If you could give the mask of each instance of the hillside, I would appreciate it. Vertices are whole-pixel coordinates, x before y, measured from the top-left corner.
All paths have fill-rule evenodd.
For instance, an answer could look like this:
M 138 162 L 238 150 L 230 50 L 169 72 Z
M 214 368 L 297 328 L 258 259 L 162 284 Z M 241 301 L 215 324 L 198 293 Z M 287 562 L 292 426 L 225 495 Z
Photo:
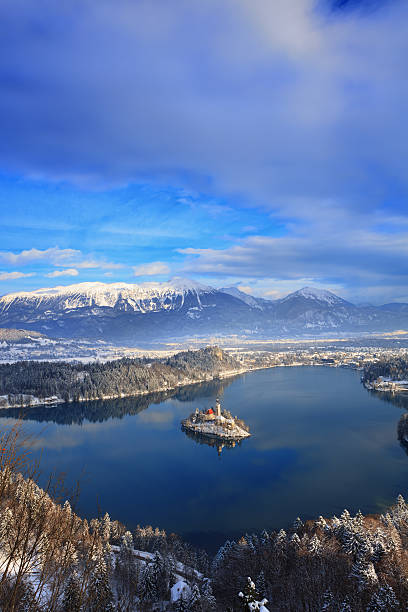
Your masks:
M 204 551 L 195 550 L 176 536 L 150 527 L 138 528 L 132 533 L 108 515 L 88 521 L 78 517 L 67 500 L 61 505 L 54 499 L 64 491 L 52 481 L 46 492 L 33 481 L 33 468 L 26 454 L 22 455 L 18 440 L 20 433 L 17 426 L 1 437 L 3 451 L 0 472 L 0 607 L 5 612 L 41 611 L 60 612 L 144 612 L 156 610 L 179 612 L 216 612 L 263 609 L 252 605 L 256 601 L 276 612 L 294 612 L 299 610 L 343 612 L 395 612 L 406 609 L 408 597 L 408 507 L 402 497 L 381 516 L 364 516 L 359 512 L 353 517 L 346 509 L 339 517 L 303 522 L 298 518 L 291 529 L 248 534 L 235 541 L 226 541 L 211 561 Z
M 28 341 L 33 338 L 44 338 L 45 336 L 39 332 L 22 329 L 18 329 L 0 328 L 0 342 L 3 341 L 13 342 L 20 341 L 20 342 L 26 340 Z

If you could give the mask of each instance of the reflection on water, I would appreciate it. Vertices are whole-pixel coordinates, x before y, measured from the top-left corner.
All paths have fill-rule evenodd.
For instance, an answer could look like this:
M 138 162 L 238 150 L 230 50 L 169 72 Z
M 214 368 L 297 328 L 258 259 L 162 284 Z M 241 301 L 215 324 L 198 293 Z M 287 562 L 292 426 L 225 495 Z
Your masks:
M 191 439 L 198 444 L 201 444 L 216 448 L 219 457 L 221 454 L 223 449 L 230 450 L 241 445 L 242 440 L 222 440 L 199 434 L 188 430 L 189 429 L 181 428 L 187 437 Z
M 339 514 L 346 507 L 352 512 L 360 510 L 365 513 L 381 511 L 401 493 L 408 498 L 408 459 L 397 439 L 397 423 L 407 406 L 408 396 L 369 393 L 360 383 L 358 373 L 347 369 L 318 367 L 292 367 L 262 370 L 224 381 L 216 381 L 151 396 L 60 405 L 53 407 L 27 409 L 25 415 L 26 432 L 37 436 L 36 443 L 45 480 L 50 471 L 64 472 L 73 483 L 85 470 L 78 507 L 80 514 L 88 517 L 105 511 L 131 528 L 139 524 L 148 524 L 179 533 L 194 542 L 204 546 L 215 545 L 247 531 L 287 527 L 298 515 L 303 519 Z M 195 410 L 207 408 L 220 394 L 225 408 L 243 418 L 253 434 L 235 449 L 223 449 L 221 461 L 211 446 L 181 432 L 180 422 Z M 17 412 L 3 411 L 0 415 L 0 426 L 16 416 Z
M 29 420 L 40 422 L 51 422 L 64 425 L 83 424 L 84 422 L 101 423 L 110 419 L 121 419 L 126 416 L 139 414 L 153 404 L 159 404 L 171 398 L 181 402 L 189 402 L 198 397 L 213 396 L 215 389 L 221 395 L 226 387 L 233 382 L 233 378 L 221 381 L 214 381 L 185 386 L 179 389 L 133 397 L 60 404 L 53 406 L 39 406 L 35 407 L 0 410 L 0 418 L 7 418 Z
M 377 398 L 387 402 L 391 403 L 400 408 L 408 411 L 408 393 L 402 392 L 378 392 L 374 390 L 370 390 L 370 394 Z
M 388 403 L 392 403 L 399 408 L 408 411 L 408 393 L 404 392 L 378 392 L 374 390 L 370 390 L 370 394 L 379 399 Z M 397 427 L 397 436 L 401 447 L 408 456 L 408 413 L 404 413 L 399 419 Z

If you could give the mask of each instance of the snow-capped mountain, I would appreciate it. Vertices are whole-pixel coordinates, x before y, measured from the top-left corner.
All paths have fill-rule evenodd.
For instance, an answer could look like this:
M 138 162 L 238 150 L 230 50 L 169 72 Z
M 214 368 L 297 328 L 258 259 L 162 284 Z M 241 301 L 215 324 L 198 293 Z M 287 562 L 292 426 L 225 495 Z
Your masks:
M 206 334 L 228 329 L 230 323 L 252 325 L 251 309 L 239 299 L 208 286 L 187 279 L 175 278 L 166 283 L 129 284 L 125 283 L 83 283 L 9 294 L 0 298 L 0 326 L 33 329 L 51 336 L 104 338 L 121 342 L 198 333 Z
M 284 298 L 280 299 L 280 303 L 283 303 L 299 298 L 299 299 L 310 300 L 318 303 L 330 305 L 330 306 L 344 304 L 349 304 L 347 302 L 333 293 L 329 291 L 311 287 L 307 286 L 303 288 L 290 294 Z
M 276 301 L 275 305 L 276 315 L 278 319 L 285 322 L 284 325 L 289 328 L 320 329 L 337 329 L 343 327 L 345 323 L 353 326 L 360 323 L 360 312 L 357 307 L 329 291 L 310 287 L 305 287 L 290 294 L 284 298 Z
M 89 282 L 51 288 L 44 288 L 29 292 L 22 292 L 9 294 L 0 299 L 0 313 L 5 312 L 15 306 L 22 308 L 34 308 L 42 312 L 50 310 L 64 311 L 82 308 L 114 308 L 118 310 L 130 310 L 136 312 L 146 312 L 177 309 L 182 307 L 187 296 L 199 302 L 201 294 L 214 292 L 212 288 L 193 281 L 176 277 L 166 283 L 145 283 L 141 284 Z
M 327 331 L 374 331 L 408 329 L 408 312 L 406 308 L 390 304 L 380 307 L 359 307 L 326 290 L 306 287 L 279 300 L 268 300 L 251 296 L 234 287 L 218 289 L 182 278 L 174 278 L 166 283 L 83 283 L 9 294 L 0 298 L 0 327 L 33 330 L 55 337 L 98 338 L 129 344 L 146 340 L 195 335 L 236 334 L 269 337 L 285 336 L 302 333 L 317 333 Z
M 249 306 L 254 308 L 263 309 L 262 302 L 266 301 L 260 298 L 256 298 L 240 290 L 236 287 L 228 287 L 219 289 L 219 291 L 230 295 L 238 299 L 243 302 Z

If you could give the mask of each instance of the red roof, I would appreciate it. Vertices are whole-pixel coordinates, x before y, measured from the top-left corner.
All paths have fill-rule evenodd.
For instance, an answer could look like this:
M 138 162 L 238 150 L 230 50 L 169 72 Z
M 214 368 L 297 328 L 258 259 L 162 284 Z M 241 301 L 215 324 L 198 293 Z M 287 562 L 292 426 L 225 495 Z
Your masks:
M 207 410 L 207 414 L 214 414 L 214 410 L 211 408 Z

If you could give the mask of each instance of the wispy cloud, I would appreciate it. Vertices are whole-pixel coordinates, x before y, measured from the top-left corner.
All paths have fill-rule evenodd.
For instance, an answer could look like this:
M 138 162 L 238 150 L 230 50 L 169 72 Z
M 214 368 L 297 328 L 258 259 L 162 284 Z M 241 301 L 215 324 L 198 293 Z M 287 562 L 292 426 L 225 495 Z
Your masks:
M 74 276 L 78 276 L 79 273 L 77 269 L 72 268 L 68 268 L 66 269 L 60 270 L 56 270 L 45 275 L 48 276 L 46 277 L 52 278 L 64 276 L 69 276 L 73 277 Z
M 161 275 L 170 273 L 170 267 L 164 262 L 157 261 L 146 264 L 142 264 L 138 266 L 133 267 L 133 271 L 135 276 L 148 276 Z
M 42 249 L 44 250 L 34 248 L 15 253 L 10 251 L 0 251 L 0 261 L 14 265 L 32 265 L 38 263 L 46 263 L 56 266 L 68 266 L 72 271 L 72 265 L 76 268 L 91 269 L 118 269 L 122 267 L 122 264 L 110 262 L 103 259 L 91 259 L 86 257 L 80 250 L 74 249 L 61 249 L 57 246 L 52 248 Z M 54 274 L 51 276 L 59 276 L 63 274 Z
M 214 191 L 242 195 L 248 200 L 279 208 L 284 198 L 306 195 L 313 197 L 357 194 L 366 207 L 390 177 L 406 187 L 405 161 L 408 141 L 404 121 L 408 87 L 403 59 L 408 50 L 405 26 L 408 10 L 406 3 L 398 0 L 370 13 L 327 14 L 319 10 L 317 0 L 293 0 L 286 2 L 239 0 L 220 3 L 209 0 L 194 4 L 181 0 L 175 6 L 162 1 L 151 4 L 119 0 L 114 5 L 83 0 L 81 14 L 74 15 L 70 8 L 46 1 L 48 36 L 38 37 L 35 28 L 28 27 L 39 18 L 34 7 L 26 3 L 23 9 L 12 0 L 3 0 L 0 10 L 3 53 L 0 59 L 0 73 L 4 75 L 0 118 L 4 144 L 0 149 L 1 165 L 38 177 L 64 178 L 86 184 L 116 184 L 149 178 L 200 189 L 212 185 Z
M 10 272 L 0 272 L 0 281 L 18 279 L 26 277 L 30 277 L 36 275 L 33 273 L 24 273 L 17 271 L 14 271 Z
M 239 244 L 228 248 L 192 248 L 180 249 L 186 257 L 183 273 L 217 278 L 255 279 L 258 287 L 262 286 L 264 295 L 273 295 L 311 283 L 321 286 L 347 287 L 346 294 L 353 297 L 360 292 L 380 301 L 385 296 L 408 299 L 407 281 L 408 277 L 408 234 L 403 227 L 401 232 L 381 233 L 368 227 L 364 229 L 340 226 L 336 229 L 333 225 L 326 234 L 322 232 L 320 225 L 308 225 L 308 232 L 299 232 L 281 237 L 254 236 L 241 240 Z
M 66 260 L 71 260 L 81 255 L 80 251 L 73 249 L 61 249 L 58 247 L 44 249 L 44 250 L 33 248 L 16 253 L 4 251 L 0 251 L 0 259 L 1 261 L 15 265 L 29 265 L 38 262 L 46 262 L 55 265 L 63 265 Z

